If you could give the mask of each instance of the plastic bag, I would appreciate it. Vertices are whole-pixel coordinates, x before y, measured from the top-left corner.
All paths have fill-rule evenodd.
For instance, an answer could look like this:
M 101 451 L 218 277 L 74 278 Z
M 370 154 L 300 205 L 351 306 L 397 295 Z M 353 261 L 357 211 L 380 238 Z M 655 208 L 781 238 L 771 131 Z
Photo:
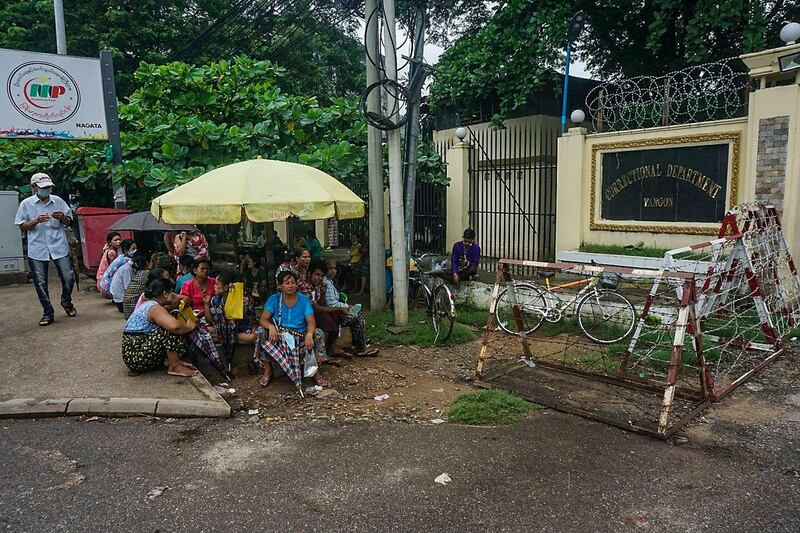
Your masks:
M 244 312 L 244 287 L 242 282 L 230 283 L 229 290 L 224 308 L 225 317 L 229 320 L 239 320 L 243 319 Z
M 178 308 L 178 313 L 177 318 L 182 321 L 187 322 L 191 320 L 197 320 L 194 314 L 191 306 L 185 304 L 182 300 Z
M 318 366 L 314 350 L 307 350 L 305 355 L 303 376 L 307 378 L 314 376 L 317 372 Z
M 600 276 L 599 284 L 602 288 L 611 289 L 618 289 L 620 281 L 622 277 L 620 274 L 611 272 L 603 272 Z

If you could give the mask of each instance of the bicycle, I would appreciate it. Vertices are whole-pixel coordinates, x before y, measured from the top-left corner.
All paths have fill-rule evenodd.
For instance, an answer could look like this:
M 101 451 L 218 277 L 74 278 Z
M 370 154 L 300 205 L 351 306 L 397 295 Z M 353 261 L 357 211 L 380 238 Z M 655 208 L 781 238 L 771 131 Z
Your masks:
M 409 284 L 408 289 L 409 307 L 422 307 L 431 318 L 435 333 L 434 344 L 440 341 L 445 342 L 450 338 L 455 320 L 455 307 L 453 294 L 442 279 L 432 275 L 437 271 L 433 268 L 436 264 L 435 255 L 426 253 L 410 260 L 413 267 L 409 269 Z M 422 260 L 427 257 L 433 257 L 432 268 L 426 271 L 422 267 Z M 393 298 L 393 287 L 389 292 L 389 299 Z
M 555 323 L 563 319 L 570 307 L 574 307 L 580 329 L 587 338 L 599 344 L 612 344 L 620 341 L 632 333 L 636 323 L 636 311 L 632 303 L 624 296 L 615 290 L 619 278 L 609 284 L 615 288 L 603 288 L 604 281 L 600 273 L 593 275 L 589 278 L 553 286 L 549 282 L 554 273 L 544 274 L 545 288 L 530 282 L 513 282 L 499 294 L 496 307 L 497 322 L 500 329 L 512 335 L 527 336 L 539 329 L 544 321 Z M 554 294 L 558 290 L 585 285 L 570 298 L 562 298 Z M 511 327 L 512 323 L 518 326 L 515 332 Z

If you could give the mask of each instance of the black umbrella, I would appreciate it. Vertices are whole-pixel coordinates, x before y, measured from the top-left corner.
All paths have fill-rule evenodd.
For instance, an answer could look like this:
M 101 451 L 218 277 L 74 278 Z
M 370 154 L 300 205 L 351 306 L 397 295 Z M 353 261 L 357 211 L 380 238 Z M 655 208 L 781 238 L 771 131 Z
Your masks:
M 132 214 L 118 220 L 108 228 L 109 230 L 118 231 L 180 231 L 194 231 L 197 229 L 194 225 L 180 224 L 169 224 L 158 221 L 150 212 L 145 211 Z

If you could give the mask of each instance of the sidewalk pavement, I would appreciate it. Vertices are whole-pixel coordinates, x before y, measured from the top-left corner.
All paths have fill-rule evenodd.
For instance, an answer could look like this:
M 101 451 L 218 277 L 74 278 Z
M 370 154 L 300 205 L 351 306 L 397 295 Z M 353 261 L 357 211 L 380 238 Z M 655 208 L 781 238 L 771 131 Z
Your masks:
M 166 372 L 154 372 L 130 378 L 121 358 L 121 333 L 124 320 L 111 301 L 100 298 L 89 279 L 82 277 L 81 284 L 85 292 L 73 291 L 73 300 L 79 314 L 74 318 L 68 318 L 58 304 L 61 288 L 55 269 L 51 265 L 50 294 L 56 310 L 56 322 L 48 327 L 40 327 L 41 308 L 32 284 L 0 286 L 0 369 L 0 417 L 31 417 L 87 414 L 110 416 L 120 416 L 144 414 L 174 417 L 209 416 L 230 416 L 230 408 L 201 374 L 191 379 L 166 376 Z

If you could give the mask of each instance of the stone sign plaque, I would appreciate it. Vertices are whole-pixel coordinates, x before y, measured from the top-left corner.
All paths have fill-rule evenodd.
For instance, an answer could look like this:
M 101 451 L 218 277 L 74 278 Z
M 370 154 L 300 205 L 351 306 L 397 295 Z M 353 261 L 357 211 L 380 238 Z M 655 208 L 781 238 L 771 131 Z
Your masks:
M 601 219 L 623 221 L 681 222 L 710 223 L 719 222 L 725 213 L 726 207 L 730 144 L 717 144 L 607 152 L 602 153 L 602 176 L 600 192 Z

